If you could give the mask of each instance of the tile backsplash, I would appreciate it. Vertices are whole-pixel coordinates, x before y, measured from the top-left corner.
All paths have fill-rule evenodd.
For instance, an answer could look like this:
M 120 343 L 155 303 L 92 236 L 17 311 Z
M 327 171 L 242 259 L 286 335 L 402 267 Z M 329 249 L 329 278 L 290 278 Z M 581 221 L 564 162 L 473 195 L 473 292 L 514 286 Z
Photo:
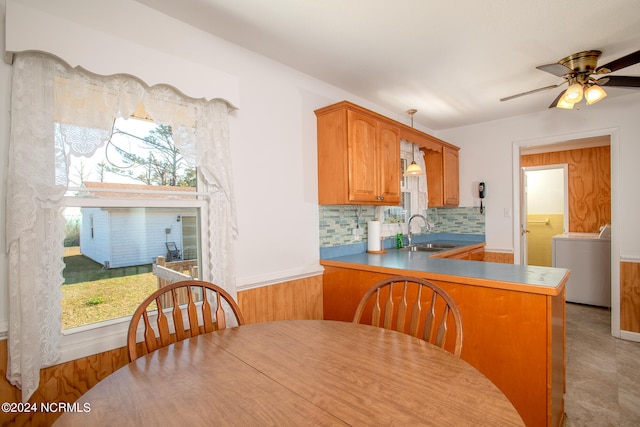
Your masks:
M 330 247 L 367 242 L 367 222 L 375 217 L 375 206 L 329 205 L 320 205 L 319 209 L 320 227 L 320 247 Z M 475 234 L 485 234 L 485 216 L 479 212 L 479 207 L 459 207 L 457 208 L 427 208 L 427 220 L 434 225 L 432 233 Z M 353 228 L 359 228 L 363 233 L 359 236 L 353 235 Z M 398 227 L 396 224 L 391 227 Z

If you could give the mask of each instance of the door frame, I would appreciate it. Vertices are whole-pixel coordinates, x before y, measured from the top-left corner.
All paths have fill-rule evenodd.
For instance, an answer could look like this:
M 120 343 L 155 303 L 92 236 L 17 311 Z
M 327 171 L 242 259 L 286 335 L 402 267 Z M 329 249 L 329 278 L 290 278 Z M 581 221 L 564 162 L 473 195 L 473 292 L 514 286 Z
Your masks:
M 620 148 L 619 143 L 619 128 L 606 128 L 540 138 L 516 141 L 512 142 L 512 159 L 513 165 L 512 169 L 513 213 L 513 225 L 514 263 L 520 265 L 521 249 L 520 222 L 521 218 L 521 177 L 521 151 L 525 148 L 537 146 L 560 144 L 567 141 L 602 136 L 609 136 L 610 140 L 611 182 L 611 335 L 617 337 L 621 337 L 620 322 L 620 273 L 619 214 L 619 193 L 620 183 L 619 172 L 620 168 L 619 163 Z
M 527 179 L 527 172 L 533 171 L 554 170 L 563 170 L 563 232 L 566 233 L 569 229 L 569 201 L 568 178 L 568 164 L 552 164 L 548 165 L 524 167 L 520 167 L 522 171 L 520 181 L 521 195 L 520 199 L 521 205 L 521 229 L 521 240 L 520 263 L 524 265 L 528 265 L 528 249 L 527 245 L 528 241 L 527 230 L 528 225 L 527 220 L 529 208 L 527 198 L 527 187 L 526 183 Z

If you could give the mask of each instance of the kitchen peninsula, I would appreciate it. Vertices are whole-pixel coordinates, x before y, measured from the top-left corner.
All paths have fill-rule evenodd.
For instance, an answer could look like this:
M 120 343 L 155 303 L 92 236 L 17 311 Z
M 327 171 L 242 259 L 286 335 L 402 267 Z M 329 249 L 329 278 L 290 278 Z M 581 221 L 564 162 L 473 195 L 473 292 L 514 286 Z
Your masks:
M 565 366 L 565 285 L 570 271 L 563 269 L 448 259 L 429 252 L 390 249 L 384 254 L 359 253 L 320 260 L 324 268 L 324 319 L 351 321 L 358 303 L 365 291 L 376 282 L 391 275 L 411 275 L 431 280 L 446 290 L 456 302 L 462 315 L 464 335 L 461 357 L 493 381 L 510 400 L 521 415 L 527 426 L 561 426 L 564 410 Z

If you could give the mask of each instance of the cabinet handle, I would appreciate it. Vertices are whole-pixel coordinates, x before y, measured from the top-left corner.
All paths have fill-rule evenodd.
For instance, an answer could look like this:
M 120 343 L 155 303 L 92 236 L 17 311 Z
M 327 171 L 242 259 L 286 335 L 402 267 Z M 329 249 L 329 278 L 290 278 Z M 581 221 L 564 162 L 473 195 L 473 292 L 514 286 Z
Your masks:
M 377 196 L 377 200 L 379 201 L 383 201 L 384 200 L 384 196 Z

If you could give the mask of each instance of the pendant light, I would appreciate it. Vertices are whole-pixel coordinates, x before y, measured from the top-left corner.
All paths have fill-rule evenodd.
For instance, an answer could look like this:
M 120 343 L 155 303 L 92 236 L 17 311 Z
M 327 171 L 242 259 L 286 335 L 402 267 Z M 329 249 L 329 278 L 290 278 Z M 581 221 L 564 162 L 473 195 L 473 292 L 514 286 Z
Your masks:
M 410 165 L 409 165 L 404 173 L 404 177 L 414 176 L 418 176 L 424 173 L 423 172 L 419 165 L 415 161 L 414 146 L 412 143 L 412 161 Z M 413 129 L 413 117 L 417 110 L 415 109 L 411 109 L 407 111 L 411 118 L 411 126 Z

